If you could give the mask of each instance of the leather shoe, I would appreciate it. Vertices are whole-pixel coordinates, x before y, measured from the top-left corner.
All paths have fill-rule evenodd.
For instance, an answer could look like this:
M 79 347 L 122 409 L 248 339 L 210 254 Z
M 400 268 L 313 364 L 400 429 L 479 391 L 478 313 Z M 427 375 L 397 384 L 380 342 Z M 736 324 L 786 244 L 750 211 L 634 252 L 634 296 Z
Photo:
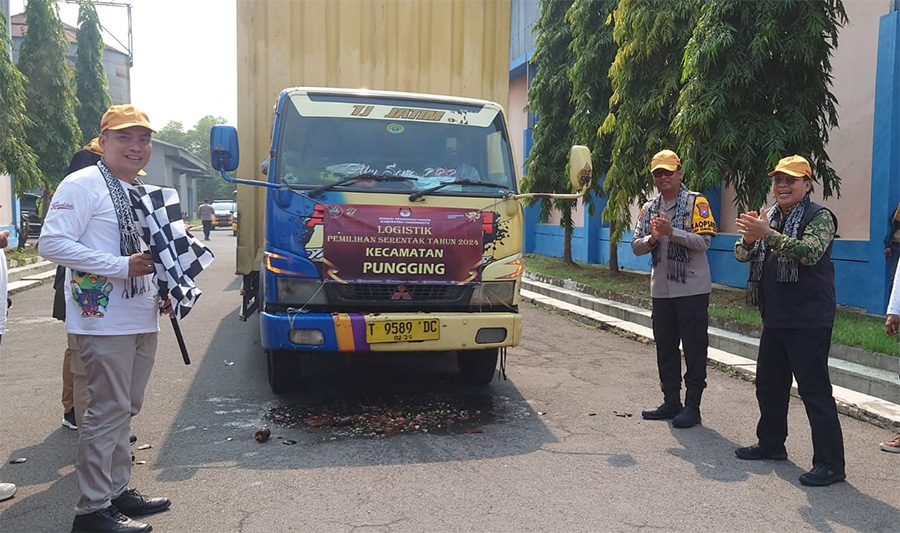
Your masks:
M 803 485 L 810 486 L 827 486 L 837 482 L 845 481 L 846 477 L 845 472 L 827 465 L 815 465 L 812 470 L 800 476 L 799 480 Z
M 735 450 L 735 454 L 738 458 L 746 460 L 760 460 L 764 459 L 775 460 L 787 460 L 787 452 L 783 445 L 775 447 L 764 447 L 759 444 L 755 444 L 751 446 L 739 448 Z
M 72 533 L 91 532 L 145 533 L 152 531 L 152 527 L 148 524 L 133 520 L 119 512 L 113 504 L 101 510 L 89 514 L 77 515 L 73 522 Z
M 666 402 L 653 410 L 646 410 L 642 411 L 642 417 L 647 420 L 656 420 L 671 419 L 677 416 L 682 411 L 683 407 L 679 400 L 679 402 Z
M 112 504 L 121 512 L 129 516 L 136 516 L 153 514 L 167 510 L 170 506 L 171 501 L 167 498 L 151 498 L 143 496 L 135 489 L 128 489 L 115 499 L 112 500 Z
M 676 416 L 672 419 L 672 425 L 677 428 L 689 428 L 701 423 L 701 415 L 698 407 L 689 406 L 685 406 L 683 410 Z

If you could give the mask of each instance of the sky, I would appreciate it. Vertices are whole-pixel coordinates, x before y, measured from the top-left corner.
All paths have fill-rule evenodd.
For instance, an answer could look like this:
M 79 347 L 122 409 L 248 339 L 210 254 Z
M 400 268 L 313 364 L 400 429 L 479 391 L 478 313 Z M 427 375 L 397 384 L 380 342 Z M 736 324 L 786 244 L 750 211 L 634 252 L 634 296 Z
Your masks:
M 134 64 L 131 70 L 131 103 L 147 112 L 154 127 L 160 129 L 170 121 L 180 121 L 186 131 L 191 129 L 200 118 L 209 115 L 224 117 L 229 124 L 236 125 L 237 112 L 236 91 L 236 10 L 234 0 L 104 0 L 132 6 L 132 31 Z M 102 24 L 121 44 L 105 33 L 103 42 L 124 52 L 128 41 L 127 8 L 98 6 L 97 10 Z M 78 5 L 57 1 L 63 23 L 77 27 Z M 25 0 L 9 0 L 11 14 L 24 13 Z

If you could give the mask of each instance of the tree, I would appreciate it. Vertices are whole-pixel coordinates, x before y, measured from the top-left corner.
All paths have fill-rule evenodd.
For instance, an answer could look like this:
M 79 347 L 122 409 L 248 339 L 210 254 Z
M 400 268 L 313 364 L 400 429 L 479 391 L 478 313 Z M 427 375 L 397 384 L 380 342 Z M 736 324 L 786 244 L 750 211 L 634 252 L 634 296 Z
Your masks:
M 575 57 L 569 72 L 574 100 L 574 110 L 570 122 L 575 143 L 585 145 L 591 150 L 595 177 L 589 194 L 584 196 L 583 202 L 592 216 L 595 208 L 594 197 L 604 197 L 605 193 L 599 176 L 606 174 L 609 169 L 612 145 L 610 136 L 600 137 L 600 128 L 609 112 L 609 101 L 612 95 L 612 88 L 608 72 L 615 58 L 617 49 L 613 36 L 612 14 L 618 0 L 575 0 L 567 14 L 572 31 L 571 49 Z M 616 245 L 610 245 L 610 265 L 617 265 Z
M 224 118 L 209 115 L 200 119 L 192 129 L 185 133 L 182 123 L 177 121 L 170 121 L 154 136 L 158 139 L 186 149 L 202 161 L 209 163 L 209 136 L 212 125 L 223 124 L 227 122 Z M 197 183 L 197 193 L 199 198 L 210 198 L 229 199 L 233 198 L 234 185 L 223 180 L 217 172 L 210 172 L 210 179 L 201 178 Z
M 110 105 L 111 101 L 107 93 L 108 84 L 103 62 L 104 44 L 99 29 L 100 23 L 95 7 L 89 0 L 81 1 L 79 10 L 76 59 L 75 64 L 75 77 L 77 104 L 76 115 L 81 134 L 81 143 L 86 144 L 99 134 L 100 123 L 103 115 Z
M 766 174 L 783 157 L 798 153 L 810 160 L 816 178 L 822 182 L 824 198 L 839 193 L 840 180 L 831 166 L 825 147 L 828 140 L 828 128 L 837 126 L 836 99 L 829 89 L 831 82 L 830 56 L 837 44 L 838 29 L 847 19 L 841 0 L 764 0 L 753 2 L 734 0 L 712 0 L 703 7 L 696 29 L 686 49 L 683 75 L 685 82 L 679 101 L 679 113 L 672 126 L 681 140 L 681 152 L 688 173 L 703 187 L 712 187 L 720 182 L 733 186 L 736 193 L 735 202 L 739 208 L 756 208 L 765 202 L 770 185 Z
M 73 110 L 75 100 L 71 81 L 70 70 L 66 62 L 67 43 L 57 9 L 50 0 L 28 0 L 25 11 L 28 27 L 19 52 L 19 70 L 28 78 L 25 86 L 27 115 L 32 120 L 25 128 L 27 142 L 34 150 L 42 174 L 41 185 L 43 192 L 42 206 L 48 206 L 51 193 L 64 176 L 72 155 L 80 147 L 79 142 L 81 137 Z
M 676 139 L 670 130 L 681 85 L 681 60 L 702 0 L 621 0 L 614 12 L 614 37 L 619 49 L 610 71 L 613 93 L 610 103 L 612 109 L 601 129 L 602 135 L 612 135 L 613 145 L 611 164 L 604 186 L 610 198 L 603 216 L 617 231 L 611 233 L 611 243 L 618 243 L 625 229 L 632 226 L 630 207 L 636 202 L 644 202 L 653 188 L 648 165 L 654 153 L 662 149 L 677 147 Z M 619 266 L 610 264 L 614 271 Z
M 24 77 L 12 62 L 9 52 L 11 48 L 11 40 L 7 30 L 7 20 L 5 14 L 0 10 L 0 111 L 0 168 L 0 172 L 15 175 L 14 185 L 16 195 L 39 186 L 41 173 L 37 165 L 36 155 L 26 141 L 25 128 L 30 121 L 26 113 L 24 83 Z
M 569 122 L 574 111 L 572 100 L 572 84 L 568 77 L 568 71 L 574 57 L 569 49 L 572 36 L 571 28 L 566 20 L 566 12 L 572 1 L 540 0 L 541 14 L 533 29 L 536 35 L 534 54 L 530 62 L 536 66 L 536 72 L 533 82 L 528 90 L 528 108 L 539 117 L 533 131 L 533 144 L 527 163 L 527 173 L 522 182 L 524 192 L 564 190 L 569 187 L 565 170 L 572 136 Z M 571 247 L 571 238 L 574 226 L 572 218 L 573 200 L 560 200 L 541 198 L 541 218 L 545 221 L 554 207 L 561 213 L 560 226 L 564 228 L 565 235 L 563 260 L 572 264 Z

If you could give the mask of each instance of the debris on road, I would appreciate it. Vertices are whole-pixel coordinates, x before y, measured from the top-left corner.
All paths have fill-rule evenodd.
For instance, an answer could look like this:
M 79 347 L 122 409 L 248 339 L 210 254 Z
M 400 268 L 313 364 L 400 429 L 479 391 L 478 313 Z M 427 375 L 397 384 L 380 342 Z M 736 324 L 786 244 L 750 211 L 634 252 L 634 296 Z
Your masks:
M 254 437 L 256 441 L 261 443 L 265 442 L 270 438 L 271 432 L 269 428 L 265 427 L 260 429 L 255 433 Z
M 486 394 L 442 394 L 429 392 L 410 395 L 395 395 L 391 396 L 369 395 L 336 399 L 327 404 L 279 406 L 269 410 L 264 417 L 269 422 L 288 428 L 303 427 L 316 432 L 327 432 L 322 438 L 328 440 L 334 437 L 381 437 L 398 434 L 421 433 L 456 434 L 470 433 L 473 423 L 481 425 L 495 421 L 493 398 Z

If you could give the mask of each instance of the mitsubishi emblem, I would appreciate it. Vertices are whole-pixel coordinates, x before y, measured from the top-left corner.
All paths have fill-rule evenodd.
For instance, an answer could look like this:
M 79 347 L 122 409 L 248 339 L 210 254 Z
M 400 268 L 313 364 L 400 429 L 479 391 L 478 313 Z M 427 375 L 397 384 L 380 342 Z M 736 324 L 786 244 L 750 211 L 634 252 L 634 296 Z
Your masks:
M 400 284 L 397 288 L 396 292 L 392 295 L 391 299 L 394 300 L 400 299 L 407 300 L 411 300 L 411 295 L 407 291 L 405 285 Z

